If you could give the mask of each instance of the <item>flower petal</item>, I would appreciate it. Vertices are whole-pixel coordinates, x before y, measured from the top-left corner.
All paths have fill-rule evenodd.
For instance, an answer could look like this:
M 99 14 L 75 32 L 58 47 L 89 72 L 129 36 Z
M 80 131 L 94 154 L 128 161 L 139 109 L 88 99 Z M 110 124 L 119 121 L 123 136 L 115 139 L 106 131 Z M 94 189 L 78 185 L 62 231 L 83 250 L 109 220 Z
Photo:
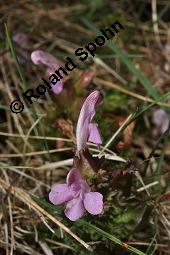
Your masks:
M 95 114 L 95 107 L 101 98 L 101 95 L 99 91 L 94 91 L 87 97 L 81 109 L 77 125 L 76 135 L 77 139 L 77 149 L 78 153 L 79 151 L 84 149 L 89 136 L 89 125 L 91 121 Z
M 82 180 L 83 180 L 78 170 L 74 168 L 70 170 L 67 176 L 67 185 L 69 186 L 73 184 L 73 183 L 77 183 L 81 181 Z
M 64 83 L 63 79 L 59 80 L 61 81 L 58 81 L 56 85 L 52 85 L 52 91 L 56 94 L 60 94 L 62 92 Z
M 61 79 L 54 85 L 51 83 L 50 83 L 52 87 L 52 91 L 56 94 L 60 94 L 62 92 L 64 83 L 64 79 L 65 78 Z M 45 73 L 47 77 L 49 77 L 53 74 L 55 70 L 53 70 L 49 68 L 45 71 L 47 72 Z
M 101 193 L 95 192 L 88 192 L 90 193 L 85 193 L 84 196 L 84 201 L 83 199 L 85 209 L 91 214 L 96 215 L 101 213 L 103 209 L 103 197 Z
M 103 143 L 102 142 L 102 141 L 99 130 L 98 129 L 98 124 L 96 123 L 90 123 L 89 126 L 89 136 L 88 141 L 92 142 L 98 145 Z
M 51 202 L 55 205 L 59 205 L 68 201 L 72 199 L 74 195 L 74 191 L 71 190 L 67 185 L 68 184 L 57 184 L 53 186 L 49 194 L 49 198 L 50 202 Z
M 73 192 L 75 192 L 75 196 L 77 192 L 81 191 L 82 195 L 83 194 L 90 191 L 90 188 L 86 181 L 83 179 L 80 173 L 77 169 L 74 168 L 70 170 L 67 176 L 67 184 Z
M 71 221 L 75 221 L 81 217 L 83 216 L 85 210 L 84 207 L 82 200 L 80 197 L 76 197 L 78 198 L 75 198 L 68 202 L 66 208 L 64 212 L 65 212 L 66 217 L 70 219 Z

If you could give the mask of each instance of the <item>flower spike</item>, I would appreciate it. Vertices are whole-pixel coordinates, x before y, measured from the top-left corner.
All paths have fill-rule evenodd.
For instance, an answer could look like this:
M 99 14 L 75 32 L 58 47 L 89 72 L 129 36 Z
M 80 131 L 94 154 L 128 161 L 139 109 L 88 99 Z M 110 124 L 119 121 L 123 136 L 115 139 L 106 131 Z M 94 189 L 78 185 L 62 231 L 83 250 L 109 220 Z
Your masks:
M 97 123 L 91 123 L 91 122 L 95 114 L 95 108 L 96 104 L 100 101 L 101 95 L 99 91 L 94 91 L 87 97 L 81 109 L 78 121 L 76 133 L 77 145 L 77 153 L 79 156 L 74 156 L 74 167 L 69 172 L 67 176 L 67 180 L 66 184 L 57 184 L 53 186 L 49 194 L 49 199 L 54 205 L 67 204 L 64 212 L 67 218 L 68 218 L 72 221 L 76 220 L 83 216 L 86 209 L 90 214 L 95 215 L 101 214 L 103 210 L 103 195 L 98 192 L 92 192 L 88 184 L 81 174 L 82 173 L 81 169 L 84 164 L 91 167 L 91 164 L 87 164 L 86 155 L 89 160 L 91 159 L 90 154 L 86 148 L 87 141 L 90 141 L 98 145 L 102 143 Z M 96 164 L 94 161 L 90 163 Z

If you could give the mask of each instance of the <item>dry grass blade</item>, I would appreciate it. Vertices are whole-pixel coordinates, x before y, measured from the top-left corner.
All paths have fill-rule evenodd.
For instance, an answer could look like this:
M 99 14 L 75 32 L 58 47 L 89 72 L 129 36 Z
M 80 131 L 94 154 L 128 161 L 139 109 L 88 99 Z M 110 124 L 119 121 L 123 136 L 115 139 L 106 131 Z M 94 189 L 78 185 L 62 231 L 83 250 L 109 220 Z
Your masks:
M 107 149 L 117 136 L 123 129 L 129 121 L 131 119 L 132 115 L 131 113 L 120 127 L 109 140 L 106 144 L 102 149 L 100 153 L 99 152 L 99 156 L 101 156 L 103 152 Z
M 56 141 L 60 141 L 73 142 L 69 139 L 56 137 L 50 137 L 34 136 L 29 136 L 28 138 L 31 139 L 42 140 L 46 139 L 47 140 Z M 23 138 L 27 138 L 27 137 L 27 135 L 23 135 L 19 134 L 11 133 L 0 132 L 0 136 L 5 136 L 14 137 Z
M 37 168 L 39 170 L 47 170 L 51 169 L 49 170 L 55 169 L 60 167 L 71 166 L 73 163 L 73 158 L 69 159 L 68 159 L 57 162 L 49 163 L 44 165 Z
M 15 153 L 11 154 L 0 154 L 0 158 L 11 158 L 24 157 L 22 156 L 27 157 L 27 156 L 29 157 L 31 156 L 42 155 L 50 153 L 62 152 L 67 151 L 69 151 L 73 149 L 70 147 L 66 147 L 68 148 L 63 148 L 50 150 L 36 151 L 38 152 L 34 151 L 36 152 L 21 153 L 13 154 Z
M 24 0 L 13 1 L 7 0 L 0 3 L 1 23 L 7 24 L 0 30 L 0 194 L 0 255 L 26 254 L 31 255 L 80 254 L 89 255 L 92 246 L 94 255 L 105 254 L 128 254 L 150 255 L 157 254 L 166 255 L 170 254 L 170 209 L 169 202 L 170 198 L 169 163 L 170 148 L 168 130 L 167 137 L 153 119 L 157 107 L 166 112 L 168 124 L 170 109 L 170 39 L 169 32 L 170 4 L 168 0 L 134 1 L 128 7 L 128 1 L 83 1 L 62 1 Z M 67 185 L 69 170 L 76 165 L 73 161 L 77 142 L 75 136 L 77 120 L 85 98 L 94 90 L 101 91 L 104 97 L 103 103 L 95 109 L 96 114 L 89 122 L 98 124 L 104 143 L 97 147 L 95 143 L 86 142 L 90 155 L 87 163 L 87 176 L 83 176 L 90 188 L 90 192 L 97 192 L 103 195 L 104 208 L 101 214 L 94 215 L 88 212 L 85 200 L 86 195 L 81 193 L 64 203 L 63 207 L 71 209 L 79 195 L 84 212 L 82 218 L 72 222 L 64 216 L 63 209 L 44 200 L 49 196 L 49 191 L 54 184 Z M 58 77 L 55 82 L 63 79 L 64 86 L 60 94 L 55 94 L 43 79 L 54 85 L 50 74 L 56 61 L 62 67 L 56 73 Z M 38 50 L 52 54 L 48 61 L 38 61 L 36 65 L 32 61 L 31 53 Z M 10 104 L 17 99 L 23 100 L 24 108 L 22 113 L 14 114 L 11 110 Z M 94 178 L 88 171 L 88 167 L 93 168 L 93 162 L 95 171 Z M 87 131 L 89 141 L 93 135 L 89 127 Z M 96 201 L 92 200 L 92 206 L 94 210 Z M 29 104 L 29 97 L 34 103 Z M 165 124 L 165 118 L 160 123 Z M 80 211 L 75 207 L 75 213 Z M 83 139 L 83 127 L 81 131 Z
M 157 104 L 155 105 L 159 105 L 161 106 L 170 108 L 170 104 L 166 103 L 158 102 L 150 98 L 142 96 L 136 93 L 129 91 L 128 89 L 124 88 L 121 86 L 115 83 L 108 81 L 106 81 L 100 78 L 95 78 L 94 80 L 96 84 L 101 84 L 101 85 L 109 87 L 117 90 L 123 93 L 138 99 L 143 101 L 145 102 L 149 102 Z
M 76 235 L 68 228 L 54 217 L 41 207 L 31 198 L 29 194 L 24 191 L 23 189 L 13 186 L 9 188 L 11 188 L 11 193 L 21 201 L 31 208 L 49 219 L 53 222 L 63 230 L 70 235 L 88 250 L 91 251 L 91 247 L 85 242 Z M 7 182 L 5 182 L 1 177 L 0 180 L 0 185 L 1 185 L 3 189 L 8 190 L 9 186 Z
M 127 81 L 123 78 L 115 71 L 112 69 L 105 63 L 100 59 L 98 58 L 94 58 L 94 62 L 98 65 L 99 65 L 109 72 L 110 73 L 118 80 L 123 84 L 127 84 Z

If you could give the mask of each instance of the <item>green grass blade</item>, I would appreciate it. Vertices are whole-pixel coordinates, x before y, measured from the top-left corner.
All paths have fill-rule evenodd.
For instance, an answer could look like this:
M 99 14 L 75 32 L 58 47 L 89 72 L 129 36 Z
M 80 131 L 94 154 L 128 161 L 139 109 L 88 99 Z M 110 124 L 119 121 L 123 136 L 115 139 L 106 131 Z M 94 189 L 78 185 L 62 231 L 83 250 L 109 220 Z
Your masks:
M 9 106 L 0 104 L 0 109 L 9 110 Z
M 129 115 L 128 119 L 129 118 L 125 125 L 122 125 L 122 128 L 120 128 L 116 131 L 118 131 L 118 133 L 116 132 L 115 134 L 117 139 L 117 137 L 120 133 L 120 130 L 122 134 L 123 130 L 125 130 L 127 126 L 135 120 L 145 112 L 157 104 L 157 102 L 161 102 L 165 100 L 166 98 L 170 96 L 170 92 L 169 92 L 160 97 L 158 98 L 160 99 L 156 100 L 148 105 L 149 106 L 144 107 L 141 111 L 133 113 L 131 117 Z M 112 136 L 112 138 L 109 142 L 109 147 L 113 141 L 113 138 L 115 142 L 115 136 Z M 104 145 L 107 147 L 108 144 Z
M 127 67 L 137 78 L 144 87 L 150 96 L 151 96 L 155 99 L 158 99 L 159 95 L 160 96 L 156 89 L 154 88 L 148 79 L 144 76 L 142 72 L 135 67 L 129 59 L 128 55 L 120 49 L 110 40 L 109 42 L 109 39 L 106 43 L 110 49 L 114 52 Z M 99 34 L 100 34 L 99 30 L 91 23 L 88 20 L 84 19 L 83 18 L 83 23 L 89 28 L 93 31 Z
M 87 222 L 84 220 L 77 220 L 74 224 L 78 227 L 82 225 L 84 225 L 96 231 L 96 233 L 97 233 L 102 236 L 123 247 L 124 248 L 128 249 L 128 250 L 133 252 L 134 254 L 141 255 L 146 255 L 146 254 L 133 247 L 129 245 L 127 245 L 121 241 L 121 240 L 114 236 L 110 234 L 96 226 L 92 224 Z M 41 198 L 32 194 L 31 193 L 31 197 L 40 205 L 51 211 L 52 211 L 60 215 L 61 215 L 61 210 L 57 207 L 53 205 L 52 205 Z
M 169 141 L 170 135 L 169 129 L 161 136 L 161 140 L 163 140 L 161 151 L 161 153 L 159 159 L 157 161 L 157 165 L 155 173 L 156 173 L 157 177 L 155 179 L 157 182 L 158 180 L 160 184 L 160 180 L 162 173 L 162 166 L 164 161 L 165 153 L 166 148 Z M 159 185 L 159 191 L 161 194 L 161 188 Z
M 7 40 L 9 46 L 13 57 L 16 63 L 16 66 L 18 71 L 25 90 L 27 89 L 27 81 L 26 81 L 24 73 L 20 64 L 18 60 L 14 45 L 12 41 L 11 37 L 6 24 L 5 23 L 5 28 Z M 36 118 L 37 120 L 38 115 L 35 108 L 31 105 L 30 107 L 32 114 L 35 120 Z M 45 149 L 49 150 L 48 145 L 46 139 L 43 141 L 41 141 L 41 142 Z M 40 131 L 41 135 L 43 133 L 42 130 L 41 122 L 39 125 L 41 130 Z M 49 153 L 48 155 L 50 155 Z
M 22 68 L 18 60 L 14 45 L 12 41 L 11 36 L 9 32 L 6 23 L 5 25 L 5 29 L 7 40 L 9 46 L 13 57 L 16 63 L 16 66 L 20 76 L 21 80 L 23 84 L 24 89 L 26 90 L 27 88 L 27 84 Z
M 99 234 L 104 237 L 121 246 L 130 251 L 131 251 L 136 254 L 141 255 L 146 255 L 146 254 L 133 247 L 122 242 L 121 240 L 105 231 L 94 225 L 83 220 L 78 220 L 76 224 L 81 225 L 81 224 L 87 226 L 89 228 L 94 230 Z
M 135 113 L 131 120 L 132 121 L 134 121 L 136 119 L 145 112 L 151 108 L 156 105 L 156 102 L 163 102 L 166 98 L 170 96 L 170 92 L 167 92 L 167 93 L 161 96 L 156 100 L 145 107 L 139 112 Z M 166 109 L 167 111 L 170 109 Z

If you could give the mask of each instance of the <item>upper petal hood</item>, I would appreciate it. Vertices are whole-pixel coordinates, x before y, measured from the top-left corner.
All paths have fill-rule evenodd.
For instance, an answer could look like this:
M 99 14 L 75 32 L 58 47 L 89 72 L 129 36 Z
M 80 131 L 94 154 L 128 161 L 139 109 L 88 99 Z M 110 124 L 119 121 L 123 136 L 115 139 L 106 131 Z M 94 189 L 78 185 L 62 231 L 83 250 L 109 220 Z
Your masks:
M 54 73 L 56 69 L 59 69 L 60 65 L 59 66 L 59 61 L 54 57 L 50 54 L 44 51 L 40 50 L 35 50 L 37 51 L 33 51 L 31 55 L 31 58 L 34 64 L 41 64 L 47 67 L 46 74 L 48 77 Z M 61 80 L 57 82 L 56 85 L 52 85 L 52 89 L 54 93 L 58 94 L 62 91 L 64 82 L 63 79 L 59 79 Z
M 90 188 L 86 181 L 83 179 L 80 173 L 77 169 L 73 168 L 74 169 L 71 169 L 67 176 L 67 183 L 68 187 L 70 187 L 75 193 L 79 191 L 81 191 L 81 193 L 89 192 L 90 190 Z
M 35 50 L 37 51 L 33 51 L 31 55 L 31 60 L 32 58 L 33 63 L 37 64 L 41 64 L 44 65 L 54 71 L 55 71 L 56 68 L 59 68 L 59 63 L 55 57 L 54 57 L 50 54 L 42 50 Z
M 77 183 L 81 181 L 82 179 L 81 175 L 80 175 L 79 171 L 74 168 L 70 170 L 67 176 L 67 185 L 70 186 L 74 183 Z
M 90 135 L 89 130 L 90 132 L 89 126 L 91 121 L 94 116 L 96 111 L 95 110 L 96 105 L 101 99 L 101 93 L 98 91 L 94 91 L 87 97 L 81 109 L 77 125 L 76 135 L 77 141 L 77 150 L 78 152 L 84 149 L 88 140 Z

